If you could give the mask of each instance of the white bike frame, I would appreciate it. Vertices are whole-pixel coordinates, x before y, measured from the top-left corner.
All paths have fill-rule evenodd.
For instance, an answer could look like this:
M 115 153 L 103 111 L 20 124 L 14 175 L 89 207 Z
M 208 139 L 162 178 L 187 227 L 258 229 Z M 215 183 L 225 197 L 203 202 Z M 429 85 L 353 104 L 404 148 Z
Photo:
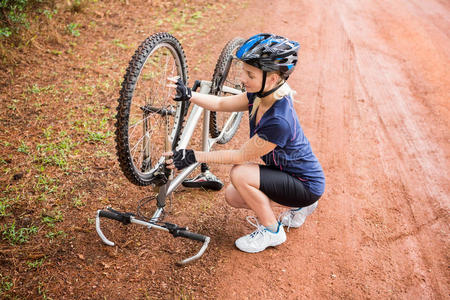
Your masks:
M 173 224 L 175 227 L 170 228 L 156 224 L 163 213 L 166 199 L 200 163 L 197 162 L 181 171 L 174 179 L 172 174 L 166 183 L 159 187 L 159 191 L 157 197 L 157 208 L 149 222 L 141 220 L 129 214 L 125 214 L 112 210 L 107 211 L 98 209 L 96 219 L 96 231 L 104 243 L 110 246 L 114 246 L 114 243 L 106 238 L 101 229 L 100 222 L 100 217 L 112 218 L 125 224 L 132 223 L 145 226 L 149 229 L 157 229 L 170 232 L 176 236 L 181 236 L 204 242 L 197 254 L 178 262 L 179 265 L 183 265 L 195 260 L 202 256 L 206 249 L 210 241 L 210 237 L 188 232 L 188 228 L 181 228 Z M 182 149 L 187 148 L 191 139 L 200 117 L 203 113 L 202 150 L 208 153 L 214 144 L 225 134 L 226 130 L 233 122 L 240 112 L 233 112 L 228 120 L 219 136 L 211 139 L 209 130 L 210 116 L 210 111 L 203 108 L 194 104 L 186 122 L 186 125 L 182 132 L 177 148 Z M 207 94 L 211 92 L 212 81 L 200 81 L 200 93 Z M 241 94 L 242 91 L 229 87 L 224 86 L 221 91 L 231 94 Z

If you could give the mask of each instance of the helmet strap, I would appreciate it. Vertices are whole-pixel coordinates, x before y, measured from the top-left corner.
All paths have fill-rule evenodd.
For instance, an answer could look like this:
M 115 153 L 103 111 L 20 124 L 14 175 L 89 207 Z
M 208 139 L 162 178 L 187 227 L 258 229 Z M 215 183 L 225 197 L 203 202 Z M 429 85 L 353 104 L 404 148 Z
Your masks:
M 281 87 L 285 82 L 286 81 L 281 81 L 283 82 L 274 88 L 266 92 L 262 92 L 264 91 L 267 74 L 267 72 L 265 71 L 263 71 L 263 80 L 261 90 L 255 94 L 260 98 L 263 98 L 273 93 Z
M 265 86 L 266 79 L 267 75 L 267 72 L 265 71 L 263 71 L 262 84 L 262 86 L 259 92 L 256 93 L 256 94 L 259 98 L 263 98 L 263 93 Z

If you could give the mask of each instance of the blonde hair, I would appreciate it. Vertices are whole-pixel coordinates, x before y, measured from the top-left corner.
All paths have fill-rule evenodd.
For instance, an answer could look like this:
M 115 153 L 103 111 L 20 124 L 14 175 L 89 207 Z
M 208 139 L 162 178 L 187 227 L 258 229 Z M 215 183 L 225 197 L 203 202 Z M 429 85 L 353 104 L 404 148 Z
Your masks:
M 294 96 L 296 93 L 296 91 L 292 89 L 291 88 L 285 80 L 281 87 L 276 90 L 272 95 L 276 102 L 286 96 L 290 96 L 293 101 L 294 101 Z M 254 118 L 256 111 L 260 104 L 261 98 L 257 97 L 256 97 L 253 103 L 252 110 L 250 114 L 250 118 Z

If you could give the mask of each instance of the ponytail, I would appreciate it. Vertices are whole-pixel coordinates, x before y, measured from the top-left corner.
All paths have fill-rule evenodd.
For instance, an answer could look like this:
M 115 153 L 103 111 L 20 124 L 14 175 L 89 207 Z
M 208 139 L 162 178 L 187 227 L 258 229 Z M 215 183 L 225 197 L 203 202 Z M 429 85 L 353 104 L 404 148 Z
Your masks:
M 290 96 L 293 101 L 294 101 L 294 96 L 296 93 L 295 91 L 291 89 L 287 82 L 284 82 L 283 85 L 272 94 L 275 101 L 279 100 L 286 96 Z M 260 104 L 261 99 L 259 97 L 255 97 L 250 115 L 250 118 L 256 117 L 255 116 L 256 111 Z

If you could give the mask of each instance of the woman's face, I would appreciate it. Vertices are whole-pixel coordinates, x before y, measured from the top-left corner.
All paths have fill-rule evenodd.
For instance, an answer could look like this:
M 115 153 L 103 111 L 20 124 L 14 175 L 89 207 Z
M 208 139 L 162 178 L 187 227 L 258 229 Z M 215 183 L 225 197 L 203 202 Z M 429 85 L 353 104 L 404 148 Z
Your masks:
M 254 93 L 259 92 L 261 88 L 262 84 L 262 80 L 263 74 L 262 70 L 255 67 L 246 63 L 243 63 L 243 70 L 241 78 L 241 81 L 245 87 L 247 92 Z M 280 77 L 274 73 L 272 74 L 268 74 L 266 80 L 266 84 L 264 90 L 267 91 L 273 88 L 278 81 Z
M 243 71 L 241 80 L 247 92 L 254 93 L 258 92 L 261 88 L 262 82 L 262 71 L 259 69 L 246 63 L 243 63 Z

